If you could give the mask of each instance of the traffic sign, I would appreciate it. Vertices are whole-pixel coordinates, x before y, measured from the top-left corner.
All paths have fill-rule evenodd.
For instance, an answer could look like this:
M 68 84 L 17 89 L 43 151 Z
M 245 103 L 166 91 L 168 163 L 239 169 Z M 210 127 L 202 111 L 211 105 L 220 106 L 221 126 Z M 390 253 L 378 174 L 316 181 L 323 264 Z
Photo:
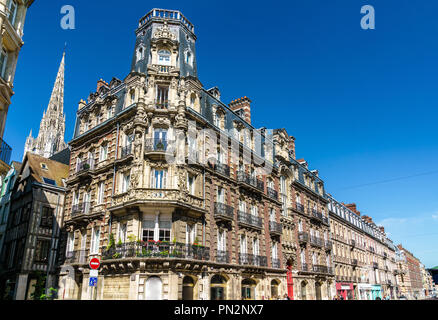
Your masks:
M 98 277 L 98 272 L 99 274 L 98 270 L 96 270 L 92 269 L 91 271 L 90 269 L 89 276 L 90 277 Z
M 100 262 L 99 259 L 95 258 L 91 259 L 91 260 L 89 264 L 90 268 L 93 269 L 97 270 L 100 266 Z
M 96 287 L 98 278 L 96 277 L 90 277 L 89 280 L 89 286 L 94 287 Z

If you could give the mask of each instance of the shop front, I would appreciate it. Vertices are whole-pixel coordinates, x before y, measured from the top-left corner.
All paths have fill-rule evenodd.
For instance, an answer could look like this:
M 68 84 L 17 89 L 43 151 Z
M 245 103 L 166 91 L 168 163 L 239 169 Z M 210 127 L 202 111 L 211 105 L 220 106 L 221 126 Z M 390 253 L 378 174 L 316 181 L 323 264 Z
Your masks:
M 382 289 L 380 285 L 372 285 L 372 300 L 379 300 L 383 299 L 382 293 Z
M 342 296 L 344 300 L 354 300 L 354 293 L 353 284 L 351 283 L 337 283 L 336 286 L 337 294 Z
M 359 283 L 357 286 L 359 294 L 358 297 L 359 300 L 372 300 L 372 285 L 365 283 Z

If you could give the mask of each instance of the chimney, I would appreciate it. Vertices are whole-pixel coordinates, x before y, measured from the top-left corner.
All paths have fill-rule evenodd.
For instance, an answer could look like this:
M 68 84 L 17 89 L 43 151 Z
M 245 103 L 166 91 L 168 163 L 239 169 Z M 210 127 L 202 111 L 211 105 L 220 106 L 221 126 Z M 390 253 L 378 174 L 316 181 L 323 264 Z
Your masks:
M 372 223 L 372 218 L 366 215 L 363 215 L 362 218 L 369 223 Z
M 306 168 L 308 168 L 308 164 L 306 160 L 304 159 L 298 159 L 297 162 L 304 166 Z
M 348 204 L 344 204 L 343 202 L 343 206 L 344 205 L 353 212 L 359 216 L 361 216 L 361 215 L 360 211 L 358 211 L 355 203 Z
M 99 89 L 103 86 L 107 87 L 109 90 L 109 86 L 107 82 L 106 82 L 102 79 L 100 79 L 97 83 L 97 88 L 96 92 L 99 92 Z
M 319 176 L 319 171 L 317 170 L 313 170 L 310 172 L 314 173 L 318 178 Z
M 240 115 L 243 119 L 250 124 L 251 124 L 251 110 L 250 105 L 252 101 L 248 98 L 246 96 L 242 98 L 241 98 L 231 101 L 229 105 L 230 109 Z
M 379 226 L 380 231 L 383 233 L 385 233 L 385 228 L 383 226 Z

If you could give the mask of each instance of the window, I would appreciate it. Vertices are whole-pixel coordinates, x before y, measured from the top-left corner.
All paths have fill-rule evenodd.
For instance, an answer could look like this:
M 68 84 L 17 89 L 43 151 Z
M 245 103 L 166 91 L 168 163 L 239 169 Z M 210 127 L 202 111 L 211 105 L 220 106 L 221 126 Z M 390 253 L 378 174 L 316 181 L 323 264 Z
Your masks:
M 68 232 L 67 240 L 66 251 L 67 253 L 70 252 L 74 251 L 74 232 L 70 232 L 69 234 Z
M 244 212 L 242 213 L 246 213 L 246 202 L 239 200 L 239 211 Z
M 170 51 L 169 51 L 165 49 L 162 49 L 158 51 L 158 64 L 163 65 L 170 65 L 170 59 L 171 55 Z
M 107 159 L 108 155 L 108 146 L 106 143 L 104 146 L 103 144 L 100 148 L 99 161 L 103 161 Z
M 151 182 L 151 187 L 157 189 L 165 189 L 167 184 L 167 170 L 165 169 L 152 169 Z
M 118 238 L 118 242 L 124 243 L 126 242 L 127 230 L 127 224 L 125 223 L 119 223 L 119 229 Z
M 110 119 L 112 116 L 112 106 L 109 106 L 107 109 L 107 119 Z
M 306 264 L 305 251 L 303 250 L 301 250 L 300 255 L 301 264 L 303 265 Z
M 105 184 L 104 182 L 103 182 L 102 181 L 99 185 L 98 190 L 98 195 L 97 204 L 102 204 L 104 201 Z
M 298 231 L 301 232 L 303 231 L 303 225 L 301 220 L 299 220 L 298 225 Z
M 129 188 L 130 184 L 130 173 L 128 172 L 129 173 L 124 173 L 122 176 L 122 193 L 127 192 Z
M 44 263 L 48 262 L 49 257 L 50 241 L 51 240 L 38 240 L 37 243 L 35 253 L 35 262 L 44 262 Z
M 271 208 L 270 211 L 270 221 L 276 221 L 275 210 Z
M 219 128 L 221 128 L 221 120 L 220 113 L 219 115 L 216 111 L 214 114 L 214 125 Z
M 225 203 L 224 198 L 224 192 L 223 188 L 222 188 L 218 186 L 217 191 L 217 202 L 220 203 Z
M 226 251 L 226 231 L 224 230 L 218 230 L 218 245 L 217 247 L 218 251 Z
M 271 245 L 272 259 L 278 259 L 278 250 L 277 243 L 274 243 Z
M 191 195 L 195 195 L 195 183 L 196 179 L 194 175 L 188 174 L 187 180 L 187 184 L 188 190 Z
M 186 54 L 186 63 L 190 65 L 191 67 L 192 65 L 192 55 L 190 51 L 187 51 Z
M 100 229 L 97 227 L 92 229 L 92 239 L 90 251 L 91 254 L 98 254 L 99 249 L 100 237 Z
M 287 195 L 286 182 L 286 178 L 283 176 L 281 176 L 280 179 L 280 190 L 282 206 L 282 215 L 287 215 Z
M 251 209 L 251 213 L 253 216 L 258 217 L 258 207 L 254 205 L 253 205 Z
M 253 255 L 255 256 L 259 256 L 259 240 L 258 238 L 254 238 L 253 241 Z
M 16 0 L 9 0 L 8 8 L 9 10 L 8 20 L 9 20 L 12 26 L 15 26 L 15 22 L 16 18 L 18 5 L 17 4 Z
M 155 129 L 154 132 L 154 150 L 167 150 L 167 130 L 163 129 Z
M 245 235 L 241 235 L 240 240 L 240 253 L 242 254 L 246 254 L 247 252 L 247 248 L 246 237 Z
M 49 207 L 43 207 L 42 210 L 40 226 L 43 227 L 48 228 L 52 228 L 53 224 L 53 221 L 54 209 Z
M 49 184 L 55 186 L 56 186 L 56 181 L 53 180 L 48 178 L 43 177 L 43 179 L 44 183 Z
M 2 49 L 0 52 L 0 74 L 2 78 L 6 79 L 6 70 L 8 59 L 8 55 L 7 51 L 3 48 Z
M 186 244 L 192 244 L 195 242 L 196 234 L 196 225 L 187 224 L 186 227 Z
M 171 223 L 171 221 L 159 221 L 159 241 L 170 241 Z
M 155 222 L 151 220 L 145 220 L 144 222 L 143 220 L 142 227 L 143 231 L 142 240 L 146 242 L 150 240 L 154 240 Z

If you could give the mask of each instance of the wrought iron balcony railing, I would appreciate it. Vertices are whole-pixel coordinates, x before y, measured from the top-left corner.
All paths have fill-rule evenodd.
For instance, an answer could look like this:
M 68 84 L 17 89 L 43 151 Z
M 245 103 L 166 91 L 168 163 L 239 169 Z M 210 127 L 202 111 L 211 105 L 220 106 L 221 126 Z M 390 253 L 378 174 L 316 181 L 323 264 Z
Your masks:
M 309 237 L 308 233 L 304 232 L 299 232 L 298 234 L 298 238 L 299 242 L 305 243 L 308 242 L 309 238 Z
M 168 152 L 172 150 L 175 146 L 175 140 L 171 139 L 150 138 L 146 138 L 148 139 L 145 139 L 145 151 L 148 152 Z
M 12 149 L 4 140 L 0 138 L 0 160 L 9 165 L 10 160 L 12 151 Z
M 356 259 L 352 259 L 351 262 L 353 266 L 357 266 L 358 264 L 358 260 Z
M 350 242 L 351 246 L 354 247 L 356 246 L 356 241 L 353 239 L 351 239 Z
M 230 263 L 230 253 L 227 251 L 217 250 L 216 259 L 217 262 L 224 263 Z
M 305 213 L 305 210 L 303 205 L 299 203 L 296 203 L 295 206 L 297 211 L 304 213 Z
M 321 238 L 313 236 L 311 236 L 310 239 L 311 246 L 312 245 L 319 247 L 323 247 L 324 242 L 323 241 Z
M 90 211 L 91 206 L 91 202 L 83 202 L 81 203 L 72 205 L 72 209 L 71 216 L 72 218 L 79 215 L 84 214 L 88 214 Z
M 105 250 L 102 255 L 102 260 L 104 260 L 134 258 L 134 257 L 141 258 L 186 259 L 202 260 L 206 261 L 210 259 L 209 248 L 201 246 L 177 243 L 159 242 L 149 241 L 138 243 L 137 242 L 127 243 L 119 246 L 117 245 Z
M 262 192 L 264 192 L 264 182 L 260 180 L 255 177 L 251 176 L 245 172 L 241 171 L 238 171 L 237 176 L 237 181 L 245 184 L 255 188 L 256 189 Z
M 78 160 L 80 161 L 77 166 L 76 169 L 76 173 L 87 172 L 85 171 L 93 170 L 94 168 L 94 163 L 93 159 L 86 159 L 82 160 Z
M 217 202 L 215 202 L 214 207 L 214 216 L 220 218 L 222 218 L 228 220 L 232 220 L 234 217 L 234 209 L 233 207 L 223 203 Z
M 245 213 L 247 212 L 238 211 L 238 222 L 242 224 L 254 227 L 258 229 L 261 229 L 262 227 L 262 220 L 261 218 L 251 214 Z
M 71 264 L 76 263 L 82 264 L 86 264 L 88 259 L 88 250 L 77 250 L 75 251 L 68 251 L 66 254 L 65 259 L 65 263 Z
M 379 267 L 378 263 L 374 262 L 373 263 L 373 267 L 374 269 L 378 269 Z
M 278 200 L 278 192 L 275 190 L 269 187 L 267 187 L 267 195 L 271 198 L 277 200 Z
M 267 258 L 266 256 L 262 256 L 251 254 L 243 253 L 239 253 L 239 264 L 244 265 L 262 266 L 266 267 L 267 265 Z
M 229 177 L 230 175 L 230 168 L 228 165 L 221 163 L 213 163 L 209 161 L 207 166 L 216 172 L 224 176 Z
M 280 267 L 280 259 L 274 258 L 271 259 L 272 268 L 276 268 L 279 269 Z
M 325 248 L 328 250 L 332 250 L 333 245 L 332 241 L 328 240 L 326 240 L 324 244 L 325 244 Z
M 306 263 L 301 263 L 301 271 L 306 271 L 307 273 L 308 269 L 308 264 Z
M 312 217 L 320 221 L 324 220 L 321 218 L 323 218 L 322 213 L 317 211 L 317 210 L 312 209 L 311 214 L 312 212 Z
M 325 274 L 330 273 L 328 267 L 324 265 L 313 265 L 313 272 L 318 273 L 323 273 Z
M 129 144 L 129 145 L 121 147 L 120 148 L 120 158 L 124 158 L 130 156 L 132 153 L 132 144 Z
M 275 221 L 270 221 L 269 225 L 269 229 L 271 233 L 280 234 L 282 234 L 282 224 Z

